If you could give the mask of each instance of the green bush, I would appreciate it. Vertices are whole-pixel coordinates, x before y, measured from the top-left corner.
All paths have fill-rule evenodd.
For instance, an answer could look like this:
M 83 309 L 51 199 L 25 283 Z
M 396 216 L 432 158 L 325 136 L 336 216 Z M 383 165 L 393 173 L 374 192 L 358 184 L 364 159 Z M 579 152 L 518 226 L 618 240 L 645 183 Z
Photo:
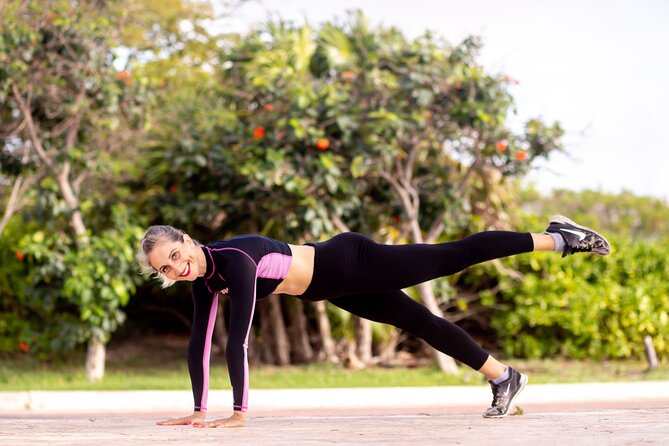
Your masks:
M 17 248 L 17 240 L 23 235 L 24 227 L 20 223 L 18 218 L 10 221 L 0 238 L 0 352 L 12 352 L 20 350 L 20 342 L 24 343 L 24 349 L 30 347 L 26 337 L 30 326 L 21 315 L 25 310 L 21 303 L 25 294 L 25 282 L 24 278 L 27 273 L 27 268 L 24 262 L 26 256 Z
M 142 235 L 142 228 L 131 221 L 132 216 L 124 205 L 116 204 L 109 209 L 109 221 L 112 227 L 91 235 L 86 243 L 76 246 L 68 234 L 48 230 L 34 223 L 25 224 L 21 218 L 15 218 L 0 241 L 0 352 L 13 352 L 23 349 L 44 358 L 53 353 L 70 351 L 91 337 L 106 341 L 125 319 L 123 310 L 140 279 L 134 260 L 134 249 Z
M 519 271 L 525 276 L 520 280 L 502 277 L 502 290 L 497 305 L 503 307 L 493 315 L 492 325 L 501 338 L 502 347 L 508 355 L 535 358 L 559 355 L 574 358 L 636 358 L 644 356 L 643 337 L 651 335 L 658 354 L 666 356 L 669 351 L 669 261 L 669 240 L 651 241 L 632 241 L 628 238 L 610 238 L 613 248 L 610 256 L 575 255 L 564 259 L 556 253 L 539 253 L 514 257 L 504 260 L 507 266 Z

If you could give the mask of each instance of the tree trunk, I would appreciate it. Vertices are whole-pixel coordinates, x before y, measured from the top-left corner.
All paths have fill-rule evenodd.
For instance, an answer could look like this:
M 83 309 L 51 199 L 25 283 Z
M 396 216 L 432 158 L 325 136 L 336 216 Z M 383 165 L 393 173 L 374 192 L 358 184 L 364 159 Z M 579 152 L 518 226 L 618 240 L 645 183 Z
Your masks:
M 418 285 L 419 294 L 423 302 L 431 312 L 440 317 L 444 317 L 438 306 L 431 284 L 426 282 Z M 436 361 L 441 370 L 446 373 L 453 374 L 457 373 L 457 366 L 453 358 L 435 349 L 432 349 Z
M 288 340 L 287 333 L 282 314 L 279 298 L 277 295 L 272 295 L 267 298 L 269 302 L 269 316 L 273 337 L 276 343 L 276 352 L 278 365 L 290 365 L 290 356 L 291 346 Z
M 432 313 L 440 317 L 444 317 L 440 309 L 436 300 L 431 283 L 425 282 L 418 285 L 419 294 L 422 301 Z M 454 359 L 447 355 L 433 348 L 433 355 L 440 369 L 445 373 L 454 374 L 457 372 L 457 366 Z M 420 227 L 416 218 L 411 221 L 413 243 L 424 243 L 424 241 Z
M 307 320 L 304 313 L 305 308 L 303 302 L 299 299 L 294 299 L 294 305 L 291 305 L 292 309 L 290 331 L 293 342 L 291 344 L 293 348 L 293 359 L 295 363 L 303 363 L 310 362 L 314 355 L 313 351 L 310 344 Z
M 325 301 L 317 301 L 313 303 L 317 316 L 317 320 L 322 343 L 322 349 L 319 355 L 319 359 L 324 359 L 335 364 L 340 362 L 336 352 L 335 344 L 332 337 L 331 327 L 327 313 Z
M 35 151 L 50 173 L 57 182 L 61 195 L 71 212 L 70 225 L 73 231 L 75 245 L 78 247 L 87 242 L 87 232 L 80 206 L 80 198 L 77 192 L 79 187 L 74 187 L 70 177 L 71 165 L 68 160 L 58 167 L 59 160 L 57 156 L 49 155 L 45 150 L 38 134 L 38 127 L 34 123 L 29 101 L 24 100 L 16 85 L 12 83 L 12 91 L 18 105 L 25 120 L 27 133 L 30 141 L 30 147 Z M 106 355 L 105 343 L 90 338 L 88 344 L 86 363 L 86 374 L 89 380 L 101 379 L 104 375 L 104 363 Z M 65 149 L 69 150 L 73 148 L 77 141 L 83 110 L 83 106 L 71 121 L 67 130 Z M 80 105 L 84 100 L 87 90 L 87 83 L 81 83 L 75 105 Z
M 75 194 L 69 178 L 70 167 L 69 163 L 65 163 L 62 171 L 58 174 L 57 179 L 62 196 L 64 200 L 72 212 L 70 219 L 70 224 L 76 237 L 77 246 L 80 241 L 86 241 L 87 237 L 86 230 L 79 204 L 79 199 Z
M 420 199 L 419 191 L 413 181 L 413 164 L 416 155 L 417 145 L 412 143 L 406 166 L 402 167 L 398 162 L 396 165 L 397 174 L 400 180 L 395 179 L 389 172 L 381 172 L 380 175 L 388 181 L 393 188 L 398 194 L 404 210 L 408 218 L 407 223 L 413 243 L 425 243 L 419 221 Z M 419 293 L 423 302 L 431 312 L 442 318 L 442 313 L 437 304 L 432 288 L 431 284 L 427 283 L 423 283 L 418 286 Z M 447 373 L 455 373 L 457 369 L 454 359 L 434 349 L 433 348 L 435 358 L 441 370 Z M 431 237 L 438 237 L 437 231 L 442 227 L 436 224 L 436 227 L 431 229 L 427 234 Z
M 348 338 L 347 341 L 347 366 L 348 368 L 357 370 L 365 368 L 365 364 L 358 358 L 357 351 L 357 344 L 354 338 Z
M 397 346 L 399 342 L 400 336 L 400 330 L 394 327 L 393 327 L 390 333 L 388 338 L 383 345 L 379 354 L 379 362 L 382 364 L 391 364 L 394 360 L 396 356 L 396 352 Z
M 13 187 L 0 223 L 0 236 L 4 231 L 4 229 L 8 223 L 10 219 L 14 214 L 17 209 L 17 203 L 19 200 L 19 192 L 23 183 L 23 176 L 18 176 L 15 180 Z
M 14 182 L 2 219 L 0 222 L 0 236 L 3 233 L 5 228 L 12 216 L 20 210 L 22 206 L 22 201 L 24 196 L 39 176 L 38 174 L 33 174 L 26 177 L 21 175 L 17 176 Z M 30 139 L 24 141 L 24 152 L 22 156 L 22 161 L 25 165 L 29 159 L 29 155 L 31 151 L 32 143 Z
M 90 381 L 100 381 L 104 376 L 105 368 L 106 348 L 104 343 L 91 337 L 88 342 L 87 354 L 85 367 L 87 379 Z
M 371 363 L 372 357 L 372 324 L 369 320 L 355 316 L 354 319 L 356 338 L 357 341 L 356 354 L 358 358 L 363 364 L 368 365 Z
M 72 211 L 70 223 L 75 235 L 75 242 L 78 248 L 87 240 L 86 228 L 83 221 L 82 214 L 79 208 L 79 200 L 74 193 L 68 178 L 69 168 L 67 162 L 62 173 L 57 179 L 64 199 Z M 106 352 L 106 347 L 104 343 L 91 338 L 88 343 L 86 362 L 86 375 L 90 381 L 101 380 L 104 376 Z

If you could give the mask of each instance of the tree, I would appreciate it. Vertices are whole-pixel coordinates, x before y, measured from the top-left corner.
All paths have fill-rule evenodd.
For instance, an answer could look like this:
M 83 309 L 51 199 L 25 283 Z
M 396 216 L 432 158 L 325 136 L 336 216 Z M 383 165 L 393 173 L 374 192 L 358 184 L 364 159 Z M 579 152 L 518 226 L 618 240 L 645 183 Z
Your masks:
M 637 240 L 656 240 L 669 238 L 669 229 L 666 224 L 669 219 L 669 203 L 659 198 L 647 196 L 637 196 L 627 190 L 620 193 L 608 193 L 591 190 L 575 191 L 563 189 L 554 190 L 552 193 L 543 195 L 531 188 L 522 191 L 520 198 L 524 208 L 536 214 L 548 216 L 560 213 L 571 216 L 588 227 L 596 227 L 605 232 L 621 235 Z
M 523 134 L 514 135 L 504 122 L 513 105 L 504 75 L 489 75 L 476 61 L 479 42 L 470 38 L 455 48 L 428 35 L 410 42 L 397 29 L 370 29 L 362 15 L 355 14 L 348 25 L 325 24 L 320 30 L 277 22 L 243 36 L 235 36 L 222 48 L 216 73 L 197 87 L 187 83 L 165 97 L 173 107 L 153 129 L 148 159 L 155 175 L 147 180 L 165 187 L 146 198 L 156 214 L 207 237 L 237 232 L 253 232 L 290 240 L 312 240 L 331 235 L 334 230 L 353 230 L 415 242 L 434 242 L 444 235 L 467 231 L 469 217 L 499 208 L 498 192 L 507 177 L 521 175 L 530 168 L 534 159 L 559 149 L 560 126 L 548 126 L 537 120 L 529 121 Z M 421 298 L 435 313 L 440 311 L 429 284 L 419 287 Z M 474 200 L 487 206 L 471 207 Z
M 55 231 L 52 235 L 39 230 L 23 242 L 26 254 L 33 254 L 33 260 L 58 262 L 58 257 L 43 250 L 49 245 L 63 254 L 70 277 L 57 274 L 63 291 L 79 308 L 79 318 L 85 327 L 83 337 L 89 341 L 86 367 L 88 379 L 100 379 L 104 371 L 104 344 L 113 330 L 122 319 L 121 307 L 135 287 L 128 266 L 132 260 L 132 248 L 122 243 L 132 243 L 137 231 L 132 229 L 115 244 L 105 236 L 92 233 L 89 224 L 100 230 L 115 221 L 112 217 L 105 223 L 96 226 L 96 210 L 100 217 L 99 200 L 112 196 L 118 191 L 100 187 L 104 182 L 116 176 L 124 167 L 123 162 L 109 163 L 113 157 L 127 153 L 125 144 L 134 136 L 132 129 L 142 118 L 137 113 L 141 100 L 141 86 L 134 84 L 131 72 L 115 70 L 110 45 L 114 27 L 108 16 L 110 8 L 94 1 L 73 3 L 68 1 L 54 0 L 45 3 L 9 1 L 3 12 L 0 48 L 0 111 L 6 119 L 1 136 L 5 153 L 23 153 L 22 160 L 37 165 L 45 179 L 36 185 L 44 195 L 37 195 L 37 206 L 41 201 L 47 205 L 39 215 L 45 226 Z M 104 249 L 118 250 L 107 265 L 98 261 Z M 60 218 L 67 219 L 69 236 L 61 235 Z M 119 221 L 125 221 L 121 209 L 117 209 Z M 21 177 L 16 178 L 15 189 L 20 188 Z M 62 208 L 48 208 L 53 203 L 62 204 Z M 119 273 L 121 277 L 110 278 L 112 273 Z M 98 265 L 98 270 L 91 270 L 90 265 Z M 85 258 L 89 266 L 81 262 Z

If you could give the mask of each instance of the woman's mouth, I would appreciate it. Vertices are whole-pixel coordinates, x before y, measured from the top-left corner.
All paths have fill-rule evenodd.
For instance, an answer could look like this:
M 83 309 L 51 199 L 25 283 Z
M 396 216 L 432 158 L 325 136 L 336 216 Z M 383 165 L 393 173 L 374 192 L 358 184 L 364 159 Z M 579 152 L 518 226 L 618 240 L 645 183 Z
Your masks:
M 184 270 L 180 276 L 180 277 L 184 277 L 189 275 L 191 271 L 191 270 L 189 262 L 187 262 Z

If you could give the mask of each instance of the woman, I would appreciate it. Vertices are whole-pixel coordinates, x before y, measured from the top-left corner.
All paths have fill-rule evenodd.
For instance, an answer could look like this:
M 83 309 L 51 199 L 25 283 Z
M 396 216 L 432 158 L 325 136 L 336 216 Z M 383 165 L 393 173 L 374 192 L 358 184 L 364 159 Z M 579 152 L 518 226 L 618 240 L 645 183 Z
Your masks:
M 475 234 L 459 241 L 434 244 L 383 245 L 357 233 L 342 233 L 325 242 L 294 245 L 261 236 L 245 235 L 202 245 L 181 231 L 170 226 L 151 226 L 142 239 L 139 260 L 144 270 L 157 276 L 165 288 L 178 281 L 191 281 L 194 304 L 193 326 L 188 348 L 188 362 L 194 398 L 194 414 L 181 418 L 157 423 L 161 425 L 192 424 L 197 427 L 240 427 L 246 424 L 249 377 L 247 347 L 256 300 L 271 294 L 287 294 L 311 301 L 327 299 L 333 304 L 363 318 L 394 325 L 425 340 L 432 346 L 485 375 L 491 384 L 493 395 L 492 405 L 482 415 L 487 418 L 502 417 L 508 413 L 515 399 L 527 383 L 526 376 L 499 362 L 485 351 L 461 328 L 433 314 L 424 306 L 403 293 L 402 289 L 439 277 L 451 275 L 479 262 L 532 251 L 559 251 L 564 256 L 578 252 L 591 252 L 601 255 L 609 255 L 610 245 L 603 236 L 562 216 L 552 217 L 544 234 L 490 231 Z M 209 376 L 209 359 L 219 293 L 230 295 L 230 320 L 226 356 L 234 398 L 233 416 L 205 423 Z

